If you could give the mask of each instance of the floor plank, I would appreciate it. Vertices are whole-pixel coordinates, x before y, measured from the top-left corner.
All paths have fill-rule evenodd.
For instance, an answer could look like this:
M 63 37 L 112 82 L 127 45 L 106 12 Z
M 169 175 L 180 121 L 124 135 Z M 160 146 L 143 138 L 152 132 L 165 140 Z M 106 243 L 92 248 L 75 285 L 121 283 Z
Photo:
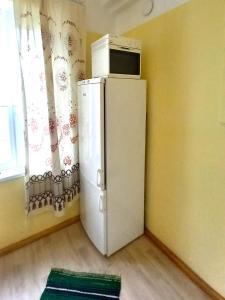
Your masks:
M 211 299 L 194 284 L 159 250 L 152 244 L 146 236 L 141 237 L 109 258 L 103 257 L 95 248 L 91 243 L 84 232 L 80 223 L 77 223 L 62 230 L 18 250 L 0 258 L 0 299 L 9 300 L 39 300 L 41 294 L 45 286 L 47 277 L 52 267 L 64 268 L 69 270 L 118 274 L 122 276 L 122 285 L 121 300 L 191 300 L 195 299 L 202 300 L 207 300 Z

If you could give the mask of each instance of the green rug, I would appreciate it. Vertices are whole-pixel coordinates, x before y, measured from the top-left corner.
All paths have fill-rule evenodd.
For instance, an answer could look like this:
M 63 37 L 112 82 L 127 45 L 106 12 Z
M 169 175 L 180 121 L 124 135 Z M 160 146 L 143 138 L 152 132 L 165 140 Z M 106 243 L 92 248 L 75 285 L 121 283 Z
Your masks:
M 70 300 L 85 300 L 96 299 L 101 300 L 119 299 L 120 292 L 121 286 L 121 279 L 119 276 L 111 275 L 107 275 L 88 273 L 80 273 L 59 269 L 52 269 L 48 277 L 46 287 L 40 299 L 41 300 Z

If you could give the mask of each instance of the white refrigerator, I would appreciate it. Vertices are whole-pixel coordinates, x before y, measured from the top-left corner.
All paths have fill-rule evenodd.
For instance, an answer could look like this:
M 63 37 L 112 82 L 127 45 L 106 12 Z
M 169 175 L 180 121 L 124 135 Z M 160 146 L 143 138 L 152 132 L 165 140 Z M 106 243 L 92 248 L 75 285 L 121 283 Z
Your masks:
M 144 191 L 145 147 L 146 107 L 146 80 L 103 78 L 97 78 L 78 82 L 79 153 L 80 169 L 80 215 L 82 224 L 91 241 L 102 254 L 108 256 L 115 252 L 144 233 Z

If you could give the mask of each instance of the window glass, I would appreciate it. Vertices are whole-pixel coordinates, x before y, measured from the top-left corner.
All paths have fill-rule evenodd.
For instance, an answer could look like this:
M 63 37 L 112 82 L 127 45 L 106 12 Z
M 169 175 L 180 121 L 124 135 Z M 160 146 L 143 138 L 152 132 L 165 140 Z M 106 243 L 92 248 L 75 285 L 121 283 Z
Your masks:
M 22 103 L 20 70 L 18 49 L 17 47 L 16 32 L 13 11 L 13 3 L 9 0 L 1 0 L 0 3 L 0 64 L 1 67 L 0 72 L 0 173 L 1 171 L 0 178 L 4 177 L 4 173 L 10 170 L 15 173 L 18 173 L 19 168 L 21 173 L 21 168 L 24 164 L 24 161 L 22 143 L 23 138 L 22 135 Z
M 0 151 L 0 165 L 4 164 L 5 162 L 9 162 L 12 156 L 11 149 L 10 132 L 9 121 L 10 123 L 8 111 L 8 107 L 1 106 L 0 109 L 0 116 L 1 128 L 3 128 L 0 132 L 0 146 L 1 144 Z

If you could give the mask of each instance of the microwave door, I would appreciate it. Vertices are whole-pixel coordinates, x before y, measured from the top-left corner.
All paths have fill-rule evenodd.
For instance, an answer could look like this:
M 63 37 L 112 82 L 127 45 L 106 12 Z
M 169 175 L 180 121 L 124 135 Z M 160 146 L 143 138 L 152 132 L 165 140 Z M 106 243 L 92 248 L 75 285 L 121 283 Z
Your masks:
M 110 74 L 119 74 L 136 75 L 140 75 L 140 53 L 129 51 L 113 49 L 110 49 Z

